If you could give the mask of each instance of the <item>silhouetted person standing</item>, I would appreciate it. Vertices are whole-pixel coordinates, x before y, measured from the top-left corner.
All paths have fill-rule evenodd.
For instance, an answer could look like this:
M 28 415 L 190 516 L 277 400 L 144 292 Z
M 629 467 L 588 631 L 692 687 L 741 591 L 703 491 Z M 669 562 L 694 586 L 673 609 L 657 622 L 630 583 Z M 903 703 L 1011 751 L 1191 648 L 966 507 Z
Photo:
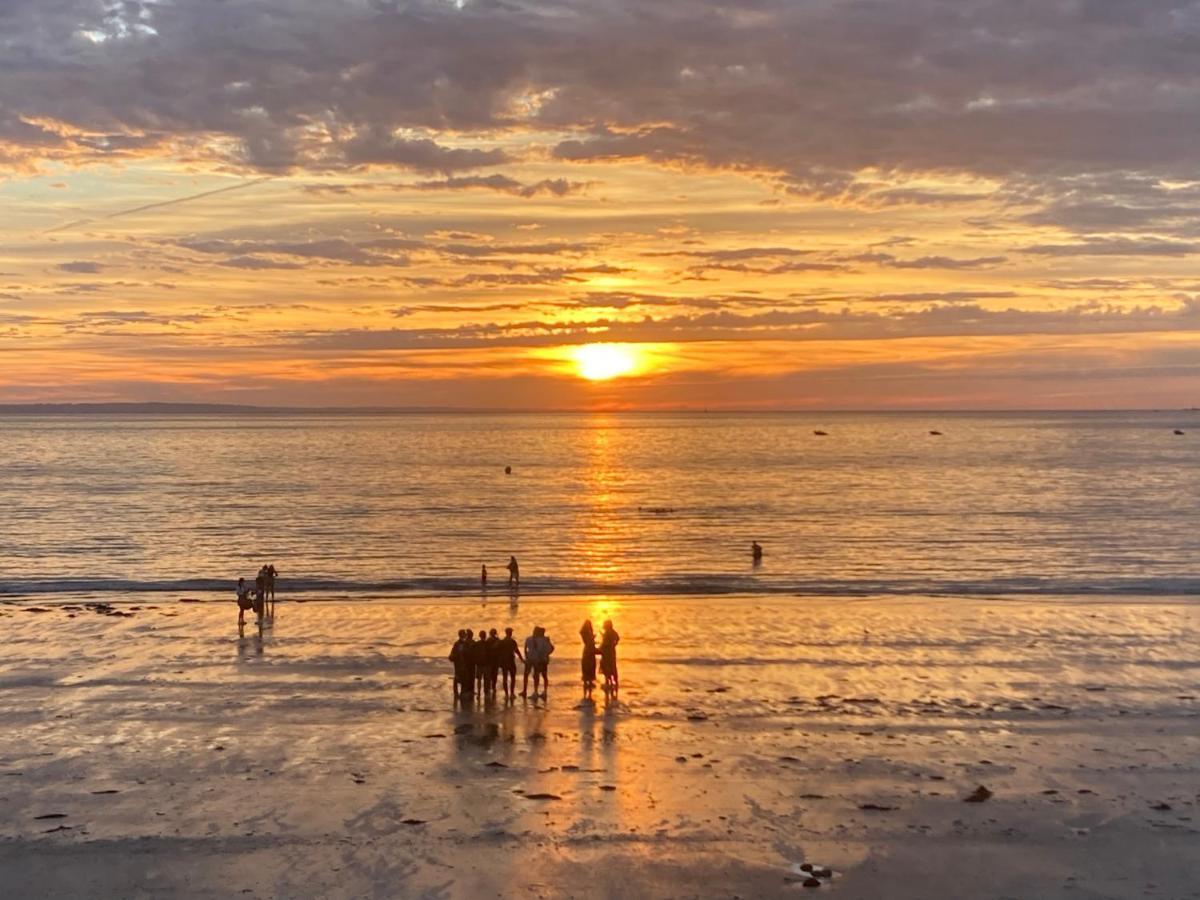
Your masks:
M 494 697 L 496 693 L 500 661 L 499 652 L 500 641 L 497 631 L 494 627 L 490 631 L 486 640 L 486 667 L 485 686 L 488 693 Z
M 509 578 L 508 583 L 510 588 L 519 587 L 520 581 L 519 565 L 515 556 L 516 555 L 512 555 L 509 562 L 506 567 L 509 573 Z
M 581 668 L 581 673 L 584 692 L 585 697 L 590 696 L 596 680 L 596 660 L 597 650 L 593 626 L 590 620 L 586 620 L 579 631 L 582 643 Z
M 602 637 L 599 650 L 600 654 L 600 670 L 605 678 L 605 689 L 615 691 L 619 689 L 616 648 L 620 638 L 610 620 L 606 620 L 603 626 Z
M 752 541 L 752 546 L 751 548 L 753 561 L 757 562 L 761 562 L 763 555 L 763 549 L 756 541 Z
M 239 611 L 238 620 L 239 631 L 243 629 L 245 624 L 245 612 L 253 607 L 252 592 L 246 585 L 244 578 L 239 577 L 237 587 L 237 603 Z
M 462 667 L 461 676 L 461 697 L 465 700 L 471 698 L 474 692 L 475 678 L 475 651 L 472 633 L 469 629 L 464 629 L 460 651 L 460 655 Z
M 475 671 L 476 693 L 481 696 L 485 695 L 488 657 L 487 634 L 485 630 L 479 630 L 477 640 L 472 644 L 473 660 Z
M 488 580 L 488 574 L 486 564 L 481 566 L 481 587 L 486 591 Z
M 511 699 L 515 694 L 516 660 L 520 659 L 524 662 L 524 658 L 513 635 L 513 629 L 509 627 L 505 629 L 505 637 L 499 641 L 497 653 L 504 691 L 506 699 Z
M 530 637 L 525 640 L 525 672 L 522 697 L 527 696 L 529 675 L 532 673 L 534 677 L 534 697 L 538 697 L 538 689 L 539 679 L 542 683 L 542 698 L 548 697 L 548 665 L 550 657 L 554 649 L 554 645 L 546 635 L 543 627 L 537 626 Z
M 458 633 L 458 637 L 449 654 L 448 658 L 454 665 L 454 694 L 455 700 L 463 699 L 470 691 L 465 678 L 466 663 L 464 650 L 465 642 L 465 631 L 460 629 Z

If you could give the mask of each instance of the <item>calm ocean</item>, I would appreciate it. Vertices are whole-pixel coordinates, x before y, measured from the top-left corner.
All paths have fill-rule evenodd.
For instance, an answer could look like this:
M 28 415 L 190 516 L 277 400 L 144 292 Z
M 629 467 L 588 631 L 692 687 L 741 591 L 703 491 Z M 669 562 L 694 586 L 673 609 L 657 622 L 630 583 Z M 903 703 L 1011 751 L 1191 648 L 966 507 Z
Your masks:
M 161 592 L 208 597 L 271 560 L 281 571 L 281 593 L 312 598 L 478 594 L 480 563 L 488 563 L 494 592 L 502 592 L 509 553 L 521 560 L 522 594 L 703 594 L 1176 595 L 1200 592 L 1200 412 L 1034 414 L 671 414 L 127 416 L 0 417 L 0 594 Z M 766 548 L 762 566 L 751 565 L 750 540 Z

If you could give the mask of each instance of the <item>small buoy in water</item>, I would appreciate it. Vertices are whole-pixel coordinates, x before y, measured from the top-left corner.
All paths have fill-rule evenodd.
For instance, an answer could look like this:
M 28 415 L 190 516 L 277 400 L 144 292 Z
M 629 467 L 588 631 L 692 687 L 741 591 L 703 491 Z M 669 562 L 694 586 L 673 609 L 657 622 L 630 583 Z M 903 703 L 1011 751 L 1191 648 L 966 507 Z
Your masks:
M 1179 429 L 1175 429 L 1174 432 L 1175 435 L 1180 436 L 1184 435 L 1185 433 L 1183 430 Z
M 814 430 L 813 433 L 816 436 L 827 436 L 827 432 L 822 430 Z
M 759 562 L 763 556 L 763 549 L 756 541 L 752 541 L 752 559 Z
M 942 436 L 942 432 L 935 430 L 930 430 L 929 433 L 932 436 Z
M 506 466 L 504 470 L 504 471 L 506 475 L 510 475 L 512 473 L 512 469 L 511 466 Z

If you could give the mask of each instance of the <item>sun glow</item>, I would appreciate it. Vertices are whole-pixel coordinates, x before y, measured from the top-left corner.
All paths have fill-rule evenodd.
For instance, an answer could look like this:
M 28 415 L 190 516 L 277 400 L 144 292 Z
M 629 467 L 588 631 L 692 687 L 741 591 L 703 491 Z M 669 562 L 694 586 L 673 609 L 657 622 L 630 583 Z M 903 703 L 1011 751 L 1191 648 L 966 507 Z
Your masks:
M 632 373 L 637 367 L 639 362 L 638 353 L 633 347 L 627 345 L 598 343 L 579 346 L 572 351 L 578 375 L 588 380 L 597 381 L 608 380 Z

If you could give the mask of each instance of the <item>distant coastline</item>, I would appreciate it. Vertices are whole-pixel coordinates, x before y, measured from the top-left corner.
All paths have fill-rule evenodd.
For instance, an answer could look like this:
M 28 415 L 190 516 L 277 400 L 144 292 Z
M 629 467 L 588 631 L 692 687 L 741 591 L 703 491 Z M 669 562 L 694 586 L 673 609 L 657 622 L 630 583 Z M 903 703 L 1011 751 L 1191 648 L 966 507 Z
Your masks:
M 1036 409 L 804 409 L 713 409 L 681 408 L 643 409 L 574 408 L 540 409 L 493 407 L 459 407 L 449 406 L 403 407 L 356 406 L 336 407 L 268 406 L 245 404 L 169 402 L 71 402 L 65 403 L 19 403 L 0 404 L 0 416 L 61 415 L 280 415 L 400 415 L 445 414 L 490 415 L 517 414 L 646 414 L 781 415 L 802 414 L 815 415 L 868 414 L 891 415 L 1028 415 L 1066 413 L 1108 414 L 1125 412 L 1142 413 L 1199 412 L 1200 407 L 1171 408 L 1167 407 L 1130 408 Z

